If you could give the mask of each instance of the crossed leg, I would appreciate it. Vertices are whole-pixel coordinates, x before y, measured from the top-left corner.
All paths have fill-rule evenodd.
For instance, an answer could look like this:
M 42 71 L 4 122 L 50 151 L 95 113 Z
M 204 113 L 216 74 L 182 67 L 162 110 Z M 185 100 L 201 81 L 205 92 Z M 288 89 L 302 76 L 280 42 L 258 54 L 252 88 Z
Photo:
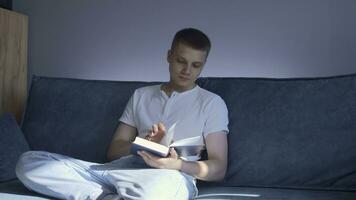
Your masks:
M 30 151 L 23 154 L 20 158 L 17 164 L 16 171 L 17 176 L 27 188 L 36 192 L 61 199 L 100 199 L 105 196 L 110 195 L 114 195 L 119 199 L 131 200 L 138 199 L 156 200 L 163 199 L 170 199 L 183 200 L 190 199 L 197 195 L 197 189 L 195 185 L 195 180 L 190 176 L 175 170 L 158 169 L 154 169 L 147 166 L 140 157 L 134 156 L 128 156 L 109 163 L 101 164 L 83 161 L 62 155 L 43 151 Z

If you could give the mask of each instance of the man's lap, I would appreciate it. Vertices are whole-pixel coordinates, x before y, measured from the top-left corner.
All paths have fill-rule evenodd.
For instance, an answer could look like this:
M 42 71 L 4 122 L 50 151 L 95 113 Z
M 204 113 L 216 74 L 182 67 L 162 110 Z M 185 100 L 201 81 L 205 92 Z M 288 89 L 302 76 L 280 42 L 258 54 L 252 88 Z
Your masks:
M 77 171 L 78 174 L 82 174 L 88 178 L 88 181 L 94 181 L 107 186 L 107 188 L 123 195 L 131 194 L 128 195 L 144 195 L 145 197 L 157 195 L 157 190 L 161 196 L 197 194 L 197 191 L 194 178 L 184 173 L 182 173 L 176 170 L 160 169 L 156 169 L 149 166 L 145 163 L 141 157 L 132 155 L 123 157 L 114 161 L 102 164 L 84 161 L 67 156 L 59 154 L 42 151 L 34 151 L 27 153 L 27 156 L 32 157 L 29 161 L 41 162 L 42 165 L 47 161 L 53 165 L 53 162 L 58 161 L 58 163 Z M 174 194 L 178 192 L 182 194 Z

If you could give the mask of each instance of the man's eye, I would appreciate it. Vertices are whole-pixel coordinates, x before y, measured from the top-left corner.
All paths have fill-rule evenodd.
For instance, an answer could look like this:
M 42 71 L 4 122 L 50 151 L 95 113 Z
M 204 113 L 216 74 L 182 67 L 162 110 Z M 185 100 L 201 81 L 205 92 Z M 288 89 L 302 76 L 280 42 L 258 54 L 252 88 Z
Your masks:
M 182 63 L 184 63 L 184 60 L 182 59 L 177 59 L 177 62 Z
M 198 68 L 202 67 L 201 66 L 200 64 L 193 64 L 193 67 Z

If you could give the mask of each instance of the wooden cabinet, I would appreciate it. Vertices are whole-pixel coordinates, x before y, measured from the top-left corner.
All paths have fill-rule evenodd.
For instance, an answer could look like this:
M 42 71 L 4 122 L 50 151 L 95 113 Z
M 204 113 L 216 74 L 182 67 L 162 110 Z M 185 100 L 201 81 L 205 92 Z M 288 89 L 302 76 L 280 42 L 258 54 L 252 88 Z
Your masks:
M 28 36 L 28 17 L 22 14 L 0 8 L 0 115 L 6 112 L 14 113 L 19 123 L 20 122 L 27 96 L 27 58 Z

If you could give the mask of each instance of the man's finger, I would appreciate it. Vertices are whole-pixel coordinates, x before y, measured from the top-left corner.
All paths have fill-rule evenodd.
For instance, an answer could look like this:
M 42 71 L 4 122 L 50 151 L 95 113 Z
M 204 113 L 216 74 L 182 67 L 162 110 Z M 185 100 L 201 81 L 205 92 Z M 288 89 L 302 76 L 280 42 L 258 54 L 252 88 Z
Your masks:
M 156 157 L 144 151 L 139 151 L 138 154 L 142 157 L 146 164 L 147 164 L 152 167 L 158 168 L 158 164 L 156 163 L 154 159 L 156 158 Z
M 158 125 L 158 130 L 164 131 L 165 133 L 166 130 L 165 125 L 161 122 L 159 122 Z
M 149 156 L 147 156 L 144 152 L 140 151 L 137 153 L 143 158 L 146 163 L 151 165 L 152 163 L 152 162 Z
M 157 124 L 154 124 L 152 127 L 153 132 L 156 134 L 158 132 L 158 128 Z
M 151 137 L 157 135 L 157 132 L 155 132 L 152 130 L 151 129 L 149 134 Z
M 170 148 L 170 157 L 177 158 L 178 156 L 178 155 L 174 148 Z

